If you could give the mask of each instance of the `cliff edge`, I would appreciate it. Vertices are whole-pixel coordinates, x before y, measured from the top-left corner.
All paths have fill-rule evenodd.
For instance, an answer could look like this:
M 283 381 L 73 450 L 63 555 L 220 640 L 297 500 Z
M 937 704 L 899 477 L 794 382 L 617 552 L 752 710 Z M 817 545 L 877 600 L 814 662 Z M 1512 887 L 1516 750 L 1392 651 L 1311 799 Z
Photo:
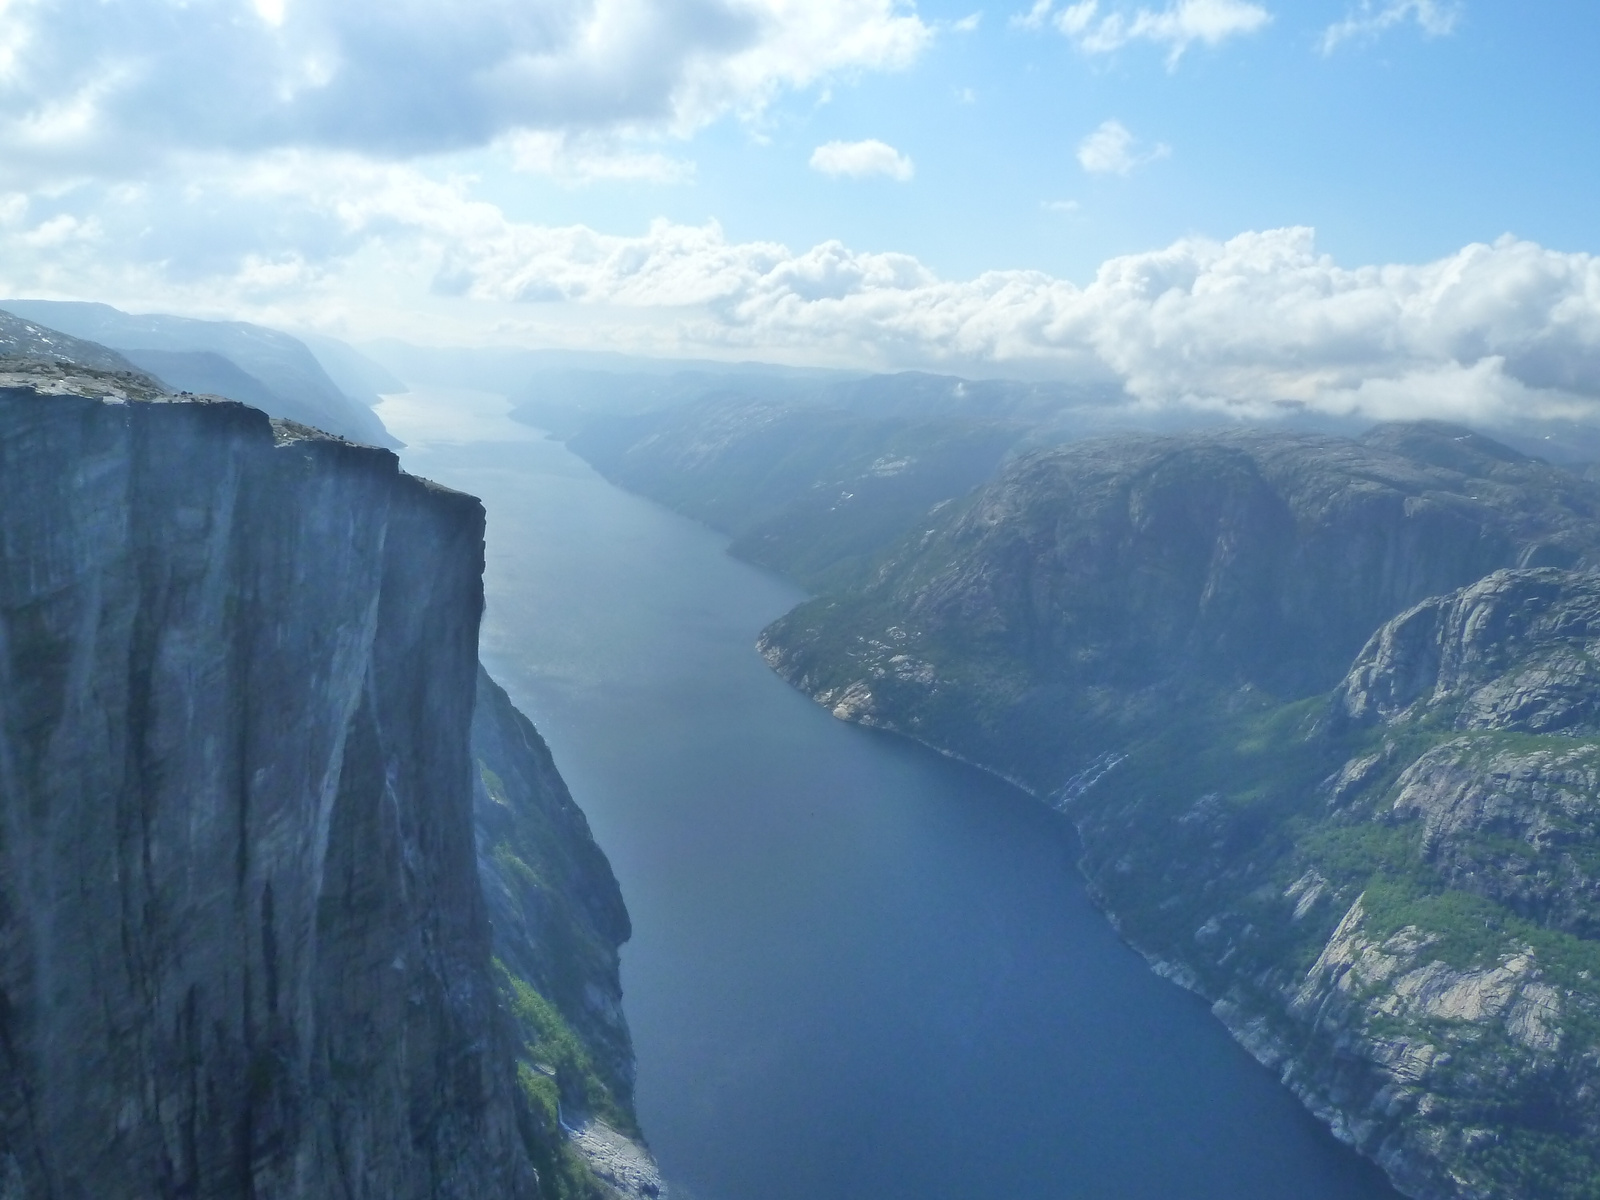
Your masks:
M 566 856 L 575 867 L 541 893 L 554 906 L 534 931 L 499 920 L 478 861 L 495 823 L 475 791 L 490 774 L 517 775 L 522 759 L 492 733 L 520 720 L 477 667 L 484 518 L 479 502 L 404 474 L 390 452 L 356 446 L 228 401 L 163 396 L 147 377 L 43 355 L 0 363 L 0 921 L 0 1195 L 71 1197 L 586 1197 L 612 1194 L 565 1159 L 567 1136 L 542 1124 L 536 1098 L 518 1077 L 519 1040 L 503 962 L 577 983 L 577 1019 L 568 992 L 540 1002 L 599 1046 L 597 1074 L 620 1124 L 628 1124 L 631 1060 L 615 982 L 615 947 L 628 930 L 614 881 L 576 812 L 500 839 L 525 859 Z M 543 791 L 520 799 L 538 809 L 559 780 L 545 753 Z

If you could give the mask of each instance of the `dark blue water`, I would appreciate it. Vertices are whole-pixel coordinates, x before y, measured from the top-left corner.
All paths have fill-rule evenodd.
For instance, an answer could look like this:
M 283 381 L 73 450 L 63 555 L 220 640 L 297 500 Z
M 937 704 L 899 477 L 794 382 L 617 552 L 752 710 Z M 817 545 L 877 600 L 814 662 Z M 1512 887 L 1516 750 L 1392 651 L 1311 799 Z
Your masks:
M 770 674 L 751 647 L 759 628 L 801 598 L 789 584 L 727 558 L 719 536 L 608 485 L 558 443 L 532 439 L 506 444 L 413 445 L 407 466 L 484 498 L 490 518 L 485 661 L 544 733 L 614 866 L 633 916 L 635 937 L 623 956 L 627 1006 L 638 1050 L 640 1117 L 680 1200 L 1339 1200 L 1395 1197 L 1378 1173 L 1332 1140 L 1270 1076 L 1235 1046 L 1198 1000 L 1151 974 L 1090 905 L 1074 869 L 1075 837 L 1062 820 L 998 781 L 905 743 L 837 722 Z M 487 421 L 481 433 L 516 435 Z

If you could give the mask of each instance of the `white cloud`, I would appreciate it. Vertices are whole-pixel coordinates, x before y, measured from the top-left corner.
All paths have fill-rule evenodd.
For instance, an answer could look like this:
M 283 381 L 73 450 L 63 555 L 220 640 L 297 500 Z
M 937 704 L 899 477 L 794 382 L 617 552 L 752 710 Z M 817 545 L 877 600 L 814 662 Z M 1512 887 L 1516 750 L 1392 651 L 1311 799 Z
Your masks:
M 519 130 L 574 135 L 687 134 L 726 114 L 757 115 L 783 90 L 806 88 L 844 72 L 903 69 L 929 44 L 936 31 L 899 0 L 459 0 L 450 4 L 353 4 L 345 0 L 199 0 L 154 4 L 146 0 L 54 0 L 0 5 L 0 181 L 20 186 L 93 177 L 133 177 L 161 170 L 174 153 L 247 153 L 285 147 L 316 147 L 397 158 L 482 146 Z
M 1442 3 L 1438 0 L 1391 0 L 1377 7 L 1370 0 L 1361 0 L 1360 5 L 1343 20 L 1327 27 L 1318 44 L 1323 54 L 1330 54 L 1344 41 L 1374 39 L 1397 25 L 1413 20 L 1426 36 L 1446 36 L 1452 33 L 1459 18 L 1459 7 L 1452 3 Z
M 1131 13 L 1119 6 L 1105 12 L 1099 0 L 1078 0 L 1056 9 L 1053 0 L 1037 0 L 1028 12 L 1012 19 L 1015 25 L 1039 30 L 1049 22 L 1086 54 L 1107 54 L 1141 41 L 1166 47 L 1168 65 L 1173 68 L 1195 42 L 1214 47 L 1227 39 L 1256 32 L 1271 22 L 1272 16 L 1265 7 L 1242 0 L 1177 0 L 1162 11 L 1142 7 Z
M 1013 27 L 1032 29 L 1042 29 L 1046 23 L 1054 6 L 1054 0 L 1036 0 L 1031 8 L 1025 13 L 1016 14 L 1011 18 L 1010 23 Z
M 643 182 L 662 184 L 687 183 L 695 177 L 695 167 L 692 162 L 655 152 L 643 152 L 627 148 L 619 138 L 574 135 L 549 131 L 517 131 L 503 140 L 513 166 L 520 171 L 548 176 L 564 184 L 576 186 L 603 181 Z
M 857 142 L 833 141 L 817 147 L 811 156 L 809 164 L 813 169 L 828 175 L 861 177 L 883 175 L 902 182 L 910 181 L 914 174 L 914 164 L 910 158 L 880 140 L 871 139 Z
M 129 307 L 243 318 L 360 338 L 389 334 L 436 342 L 501 342 L 749 358 L 873 368 L 1029 373 L 1120 382 L 1144 406 L 1194 405 L 1271 413 L 1279 401 L 1375 417 L 1434 415 L 1501 424 L 1532 416 L 1600 416 L 1600 257 L 1552 251 L 1508 236 L 1428 263 L 1343 267 L 1318 252 L 1310 229 L 1270 229 L 1219 242 L 1197 238 L 1107 261 L 1085 286 L 1033 271 L 991 271 L 963 281 L 942 279 L 910 255 L 861 252 L 831 241 L 798 252 L 775 242 L 731 242 L 717 225 L 688 226 L 659 221 L 631 235 L 520 222 L 471 195 L 469 183 L 352 155 L 284 151 L 244 161 L 192 162 L 182 182 L 90 189 L 54 198 L 0 193 L 0 293 L 103 300 Z
M 1240 235 L 1225 244 L 1189 238 L 1163 250 L 1109 260 L 1086 288 L 1035 272 L 990 272 L 964 282 L 943 281 L 906 256 L 857 253 L 829 242 L 797 255 L 774 243 L 728 244 L 716 226 L 687 228 L 660 223 L 640 238 L 606 237 L 584 229 L 521 234 L 462 264 L 470 293 L 489 300 L 558 295 L 595 306 L 677 306 L 686 347 L 773 352 L 866 366 L 976 369 L 1003 364 L 1047 364 L 1064 374 L 1118 379 L 1145 402 L 1267 407 L 1288 399 L 1327 410 L 1393 416 L 1407 411 L 1505 421 L 1520 412 L 1594 411 L 1600 401 L 1600 260 L 1510 239 L 1471 247 L 1436 263 L 1345 269 L 1316 253 L 1310 230 L 1290 229 Z
M 952 32 L 967 34 L 975 32 L 980 26 L 983 14 L 981 10 L 972 13 L 965 17 L 951 22 L 949 27 Z
M 1137 151 L 1135 137 L 1121 122 L 1111 119 L 1104 122 L 1081 141 L 1076 154 L 1077 159 L 1084 170 L 1092 174 L 1127 174 L 1137 167 L 1170 156 L 1170 147 L 1165 144 L 1158 144 L 1148 150 Z

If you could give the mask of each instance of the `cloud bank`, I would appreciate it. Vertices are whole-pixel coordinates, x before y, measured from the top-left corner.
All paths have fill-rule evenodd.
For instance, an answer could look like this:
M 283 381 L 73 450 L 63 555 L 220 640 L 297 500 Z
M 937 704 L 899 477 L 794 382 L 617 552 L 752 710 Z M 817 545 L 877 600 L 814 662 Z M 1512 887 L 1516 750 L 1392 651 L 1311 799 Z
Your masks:
M 859 253 L 829 242 L 796 255 L 773 243 L 729 244 L 716 226 L 691 228 L 660 223 L 638 238 L 607 237 L 584 229 L 529 231 L 461 266 L 470 294 L 510 301 L 559 297 L 587 305 L 684 309 L 682 331 L 692 344 L 752 351 L 802 348 L 830 359 L 884 367 L 1052 365 L 1064 376 L 1120 379 L 1133 395 L 1151 404 L 1263 407 L 1289 401 L 1331 411 L 1386 416 L 1427 412 L 1502 422 L 1520 413 L 1576 415 L 1600 410 L 1600 260 L 1508 238 L 1428 264 L 1343 268 L 1316 252 L 1312 230 L 1297 228 L 1244 234 L 1225 242 L 1188 238 L 1164 249 L 1109 260 L 1083 288 L 1033 271 L 989 272 L 967 281 L 942 281 L 907 255 Z
M 518 132 L 557 132 L 576 137 L 645 131 L 686 134 L 727 113 L 757 114 L 782 90 L 805 87 L 840 71 L 904 68 L 931 41 L 934 29 L 897 0 L 457 0 L 450 4 L 357 4 L 342 0 L 201 0 L 153 4 L 145 0 L 18 0 L 0 4 L 0 181 L 16 186 L 93 177 L 139 177 L 178 154 L 249 153 L 278 148 L 319 148 L 395 158 L 478 147 Z
M 1120 381 L 1140 403 L 1271 411 L 1282 402 L 1376 417 L 1427 414 L 1502 423 L 1524 416 L 1600 416 L 1600 259 L 1512 238 L 1469 246 L 1435 262 L 1347 267 L 1318 252 L 1311 229 L 1293 228 L 1246 233 L 1225 241 L 1189 237 L 1164 248 L 1110 259 L 1083 285 L 1034 271 L 992 271 L 964 280 L 946 280 L 909 255 L 861 251 L 830 241 L 797 252 L 777 242 L 729 240 L 719 226 L 655 222 L 636 235 L 520 222 L 469 194 L 467 184 L 353 156 L 307 164 L 304 152 L 280 152 L 208 179 L 192 177 L 170 188 L 116 184 L 77 212 L 36 198 L 0 194 L 0 286 L 6 293 L 101 299 L 131 307 L 227 315 L 345 334 L 629 349 L 642 353 L 755 357 L 806 363 Z

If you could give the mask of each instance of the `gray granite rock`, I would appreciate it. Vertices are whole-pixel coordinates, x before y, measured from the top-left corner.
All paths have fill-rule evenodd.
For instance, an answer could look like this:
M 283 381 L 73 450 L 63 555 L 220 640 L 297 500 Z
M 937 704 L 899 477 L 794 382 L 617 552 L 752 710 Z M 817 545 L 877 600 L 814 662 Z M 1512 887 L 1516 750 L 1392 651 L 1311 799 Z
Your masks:
M 66 1197 L 530 1197 L 540 1194 L 521 1135 L 489 966 L 489 928 L 475 864 L 469 731 L 474 709 L 483 519 L 478 502 L 400 473 L 391 453 L 353 446 L 228 403 L 148 402 L 86 374 L 90 399 L 57 373 L 34 386 L 14 371 L 0 386 L 0 1029 L 0 1177 L 8 1195 Z

